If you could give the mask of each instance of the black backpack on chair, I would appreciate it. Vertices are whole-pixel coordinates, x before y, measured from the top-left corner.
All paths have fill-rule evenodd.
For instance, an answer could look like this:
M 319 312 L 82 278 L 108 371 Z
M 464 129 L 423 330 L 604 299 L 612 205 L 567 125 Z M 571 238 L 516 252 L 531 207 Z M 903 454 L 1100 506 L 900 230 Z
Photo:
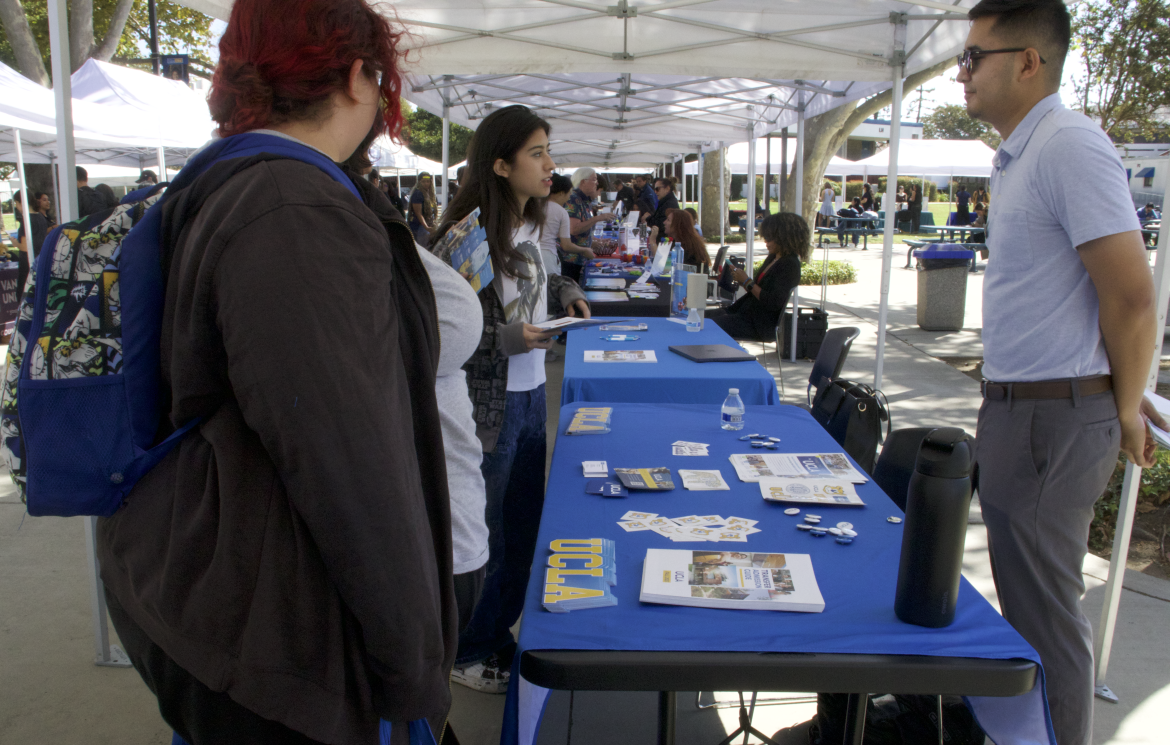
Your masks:
M 812 404 L 810 413 L 858 464 L 867 473 L 872 473 L 875 464 L 877 447 L 883 441 L 882 422 L 885 422 L 886 436 L 890 433 L 891 422 L 886 399 L 883 393 L 867 385 L 839 378 L 830 382 L 823 378 Z

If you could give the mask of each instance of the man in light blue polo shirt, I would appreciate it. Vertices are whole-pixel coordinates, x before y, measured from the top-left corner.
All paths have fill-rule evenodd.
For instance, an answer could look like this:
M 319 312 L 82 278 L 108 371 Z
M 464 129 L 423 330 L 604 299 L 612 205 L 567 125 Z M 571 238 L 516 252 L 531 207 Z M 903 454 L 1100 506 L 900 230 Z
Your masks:
M 1119 449 L 1138 465 L 1151 465 L 1154 445 L 1146 427 L 1141 404 L 1157 332 L 1153 284 L 1124 169 L 1111 142 L 1093 121 L 1062 106 L 1057 92 L 1070 39 L 1069 13 L 1061 0 L 983 0 L 967 14 L 973 22 L 959 64 L 969 114 L 993 125 L 1004 139 L 993 162 L 987 241 L 990 252 L 983 296 L 984 398 L 978 421 L 979 490 L 998 595 L 1004 616 L 1041 655 L 1056 741 L 1061 745 L 1090 745 L 1092 732 L 1093 680 L 1092 630 L 1078 603 L 1084 588 L 1081 571 L 1094 506 L 1115 467 Z

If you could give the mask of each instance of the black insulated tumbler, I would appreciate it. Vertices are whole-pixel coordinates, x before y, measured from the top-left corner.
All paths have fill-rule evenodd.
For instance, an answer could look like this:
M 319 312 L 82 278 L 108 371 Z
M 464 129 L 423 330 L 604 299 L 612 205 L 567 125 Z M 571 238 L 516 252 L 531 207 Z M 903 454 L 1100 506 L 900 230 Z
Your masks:
M 922 442 L 909 485 L 895 603 L 896 616 L 902 621 L 920 626 L 937 628 L 949 625 L 954 619 L 972 491 L 971 475 L 973 466 L 972 444 L 968 435 L 960 428 L 939 428 L 930 433 Z

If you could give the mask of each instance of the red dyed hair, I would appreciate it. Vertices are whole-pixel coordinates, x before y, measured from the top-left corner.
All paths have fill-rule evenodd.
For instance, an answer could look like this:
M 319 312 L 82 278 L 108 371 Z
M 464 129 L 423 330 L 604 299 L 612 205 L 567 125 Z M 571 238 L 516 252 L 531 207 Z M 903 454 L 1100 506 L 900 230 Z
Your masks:
M 310 119 L 325 114 L 332 92 L 345 89 L 353 62 L 361 59 L 368 74 L 381 73 L 382 112 L 379 131 L 397 139 L 404 122 L 399 101 L 403 82 L 397 64 L 402 55 L 398 46 L 403 35 L 363 0 L 236 0 L 219 46 L 220 56 L 212 81 L 208 105 L 223 137 L 290 121 Z
M 667 210 L 667 214 L 671 219 L 671 227 L 672 239 L 682 244 L 690 263 L 701 264 L 710 263 L 710 257 L 704 240 L 698 233 L 695 227 L 694 218 L 688 213 L 680 209 L 672 208 Z

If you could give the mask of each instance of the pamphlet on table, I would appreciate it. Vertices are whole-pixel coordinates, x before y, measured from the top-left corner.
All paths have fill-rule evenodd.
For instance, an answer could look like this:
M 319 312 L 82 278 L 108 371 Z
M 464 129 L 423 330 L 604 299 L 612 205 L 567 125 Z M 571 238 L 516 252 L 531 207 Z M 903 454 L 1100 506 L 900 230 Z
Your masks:
M 762 478 L 779 477 L 829 479 L 843 479 L 855 484 L 866 483 L 869 479 L 851 465 L 844 453 L 753 453 L 749 454 L 734 454 L 728 457 L 742 482 L 759 482 Z
M 492 281 L 494 274 L 485 230 L 479 226 L 478 219 L 481 211 L 477 208 L 450 228 L 431 250 L 438 255 L 442 255 L 449 247 L 455 246 L 451 256 L 451 265 L 461 274 L 467 277 L 474 290 L 478 293 Z
M 622 290 L 626 289 L 626 280 L 622 278 L 597 278 L 591 277 L 586 279 L 586 287 L 592 289 L 609 289 Z
M 759 521 L 734 516 L 726 518 L 716 515 L 693 515 L 671 518 L 651 513 L 629 511 L 616 523 L 627 532 L 649 531 L 668 538 L 673 542 L 729 542 L 746 543 L 749 536 L 762 531 L 755 526 Z
M 615 468 L 614 473 L 627 488 L 633 490 L 673 490 L 675 485 L 669 468 L 659 467 L 655 468 L 641 468 L 637 469 Z
M 620 362 L 653 363 L 657 362 L 655 350 L 584 350 L 584 362 Z
M 864 502 L 859 497 L 854 486 L 850 481 L 842 479 L 823 479 L 780 477 L 766 477 L 758 480 L 763 499 L 770 501 L 804 504 L 817 504 L 851 506 L 864 506 Z
M 622 302 L 630 300 L 625 291 L 595 291 L 587 290 L 585 293 L 585 299 L 591 303 L 600 302 Z
M 810 556 L 803 554 L 765 553 L 732 551 L 648 549 L 643 572 L 640 601 L 650 603 L 716 608 L 820 612 L 824 611 L 824 601 L 816 581 Z
M 648 324 L 644 323 L 630 324 L 615 324 L 610 322 L 599 327 L 599 330 L 604 331 L 644 331 L 648 329 Z
M 679 469 L 679 474 L 685 489 L 701 491 L 712 490 L 730 490 L 729 486 L 718 470 L 693 470 Z
M 610 424 L 612 415 L 612 407 L 581 407 L 576 411 L 565 432 L 566 435 L 604 434 L 611 432 Z
M 600 326 L 608 323 L 610 319 L 587 319 L 575 317 L 565 317 L 546 321 L 534 325 L 543 330 L 548 331 L 566 331 L 595 326 Z
M 542 604 L 548 611 L 561 613 L 575 610 L 617 605 L 618 600 L 613 596 L 610 588 L 616 585 L 616 567 L 615 544 L 612 540 L 595 538 L 591 539 L 560 539 L 552 541 L 550 545 L 551 554 L 545 574 L 545 584 Z

